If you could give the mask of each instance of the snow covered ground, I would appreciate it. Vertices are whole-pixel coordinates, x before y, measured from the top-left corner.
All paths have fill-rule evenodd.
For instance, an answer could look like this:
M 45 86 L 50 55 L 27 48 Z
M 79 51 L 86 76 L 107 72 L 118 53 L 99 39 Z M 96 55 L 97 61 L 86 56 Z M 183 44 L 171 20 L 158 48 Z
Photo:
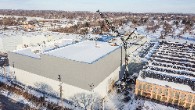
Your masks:
M 19 95 L 16 94 L 6 90 L 0 90 L 0 94 L 1 94 L 12 99 L 17 102 L 22 103 L 26 105 L 28 105 L 32 108 L 34 108 L 38 109 L 36 105 L 33 104 L 24 98 L 23 96 Z
M 4 51 L 13 50 L 17 48 L 17 47 L 21 47 L 25 44 L 34 47 L 34 51 L 38 45 L 43 46 L 38 50 L 43 50 L 44 54 L 46 54 L 82 62 L 92 63 L 105 55 L 120 47 L 117 46 L 111 46 L 107 43 L 91 41 L 85 41 L 65 47 L 62 46 L 67 45 L 71 43 L 75 40 L 83 40 L 84 36 L 73 34 L 58 33 L 46 32 L 33 32 L 27 33 L 23 31 L 18 31 L 16 32 L 7 30 L 9 31 L 0 31 L 0 51 Z M 111 109 L 116 110 L 136 110 L 140 105 L 143 110 L 176 110 L 176 109 L 155 103 L 153 102 L 140 99 L 139 101 L 134 98 L 134 93 L 130 91 L 131 100 L 127 103 L 122 102 L 123 94 L 118 94 L 115 92 L 111 92 L 105 100 L 106 109 L 111 110 Z M 170 36 L 164 38 L 168 41 L 173 41 L 185 43 L 186 42 L 191 43 L 195 43 L 194 35 L 190 35 L 189 33 L 182 34 L 181 38 L 175 37 L 182 31 L 182 28 L 176 29 L 172 37 Z M 158 29 L 154 33 L 146 31 L 146 26 L 137 26 L 137 33 L 145 36 L 152 41 L 157 41 L 161 34 L 162 26 Z M 32 107 L 37 107 L 32 104 L 22 97 L 0 89 L 1 94 L 2 94 L 15 100 L 29 105 Z M 16 52 L 20 54 L 24 54 L 31 57 L 40 58 L 39 54 L 33 54 L 31 49 L 27 48 Z M 123 33 L 126 31 L 133 30 L 129 26 L 131 23 L 128 25 L 123 27 L 123 29 L 119 32 Z M 95 39 L 99 37 L 99 35 L 90 35 L 90 34 L 85 36 L 85 39 Z M 58 103 L 59 100 L 50 97 L 47 99 L 53 102 Z M 37 96 L 41 96 L 43 95 L 34 91 L 30 91 Z M 52 50 L 55 46 L 56 45 L 63 48 L 58 49 Z M 129 51 L 129 53 L 133 53 L 136 48 L 137 51 L 137 46 L 135 46 L 133 51 Z M 153 50 L 145 57 L 149 58 Z M 43 41 L 54 41 L 52 42 L 47 42 L 44 46 Z M 70 39 L 70 42 L 66 40 L 62 40 L 63 38 Z M 0 80 L 5 82 L 6 80 L 0 77 Z M 166 84 L 163 82 L 158 82 L 164 85 Z M 138 55 L 138 53 L 135 53 L 134 56 Z M 65 105 L 68 103 L 64 103 L 64 105 L 69 106 L 71 105 Z M 30 20 L 35 18 L 27 18 Z M 151 78 L 146 79 L 151 81 Z M 158 81 L 153 79 L 154 82 Z M 51 50 L 53 51 L 47 51 Z M 187 88 L 182 88 L 185 89 Z
M 114 90 L 113 92 L 109 94 L 107 98 L 105 100 L 105 110 L 137 110 L 138 108 L 142 110 L 177 110 L 177 109 L 163 105 L 147 100 L 140 99 L 136 99 L 134 93 L 132 92 L 130 92 L 129 96 L 131 96 L 131 100 L 130 101 L 125 103 L 125 102 L 122 101 L 122 100 L 124 97 L 123 93 L 119 93 L 117 94 Z
M 0 94 L 1 94 L 14 100 L 14 101 L 22 103 L 28 105 L 32 108 L 40 109 L 40 110 L 47 110 L 44 108 L 40 108 L 42 109 L 39 108 L 41 107 L 34 104 L 34 103 L 29 101 L 22 96 L 23 95 L 18 95 L 10 91 L 6 90 L 0 90 Z M 30 89 L 27 87 L 26 86 L 25 91 L 26 91 L 31 94 L 37 97 L 42 97 L 43 95 L 43 94 L 32 89 Z M 57 100 L 57 98 L 46 95 L 46 99 L 45 99 L 46 101 L 58 104 L 60 101 L 59 97 Z M 72 109 L 72 108 L 75 106 L 70 104 L 67 102 L 65 100 L 62 106 L 64 106 L 64 107 Z M 0 82 L 6 83 L 10 85 L 10 84 L 4 77 L 0 76 Z M 76 110 L 80 110 L 79 106 L 78 108 L 77 106 Z

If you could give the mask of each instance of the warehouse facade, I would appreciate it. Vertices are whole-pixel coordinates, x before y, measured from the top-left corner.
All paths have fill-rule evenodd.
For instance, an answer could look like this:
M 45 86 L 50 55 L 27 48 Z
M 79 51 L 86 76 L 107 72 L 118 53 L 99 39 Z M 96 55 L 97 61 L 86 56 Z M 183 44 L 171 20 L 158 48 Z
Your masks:
M 71 96 L 79 91 L 80 93 L 81 91 L 88 92 L 92 90 L 92 89 L 100 93 L 104 96 L 106 95 L 109 90 L 108 83 L 113 84 L 115 79 L 116 80 L 117 80 L 119 76 L 119 72 L 121 53 L 121 48 L 117 48 L 112 51 L 103 57 L 92 63 L 90 63 L 80 62 L 68 59 L 58 57 L 47 54 L 42 54 L 41 53 L 40 58 L 35 58 L 13 52 L 9 52 L 8 54 L 10 65 L 14 64 L 14 67 L 10 66 L 12 72 L 14 71 L 17 80 L 21 82 L 31 86 L 36 87 L 35 80 L 40 78 L 39 83 L 54 82 L 48 85 L 52 87 L 54 91 L 58 91 L 58 86 L 59 84 L 58 79 L 58 75 L 61 75 L 63 84 L 64 86 L 64 97 L 66 98 Z M 93 86 L 93 88 L 90 87 L 91 83 Z M 41 82 L 42 78 L 45 80 Z M 37 77 L 38 78 L 33 78 L 33 77 Z

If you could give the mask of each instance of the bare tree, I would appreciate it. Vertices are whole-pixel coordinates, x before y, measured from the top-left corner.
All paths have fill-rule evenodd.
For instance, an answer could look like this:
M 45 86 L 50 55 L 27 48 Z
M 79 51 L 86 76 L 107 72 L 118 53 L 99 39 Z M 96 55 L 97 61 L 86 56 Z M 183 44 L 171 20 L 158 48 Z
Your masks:
M 85 109 L 86 110 L 99 110 L 101 107 L 101 100 L 97 95 L 85 93 L 81 93 L 74 95 L 71 99 L 76 107 L 81 107 Z
M 167 36 L 168 34 L 173 32 L 173 31 L 172 27 L 173 29 L 172 25 L 171 25 L 165 21 L 163 27 L 165 34 L 164 32 L 164 36 Z

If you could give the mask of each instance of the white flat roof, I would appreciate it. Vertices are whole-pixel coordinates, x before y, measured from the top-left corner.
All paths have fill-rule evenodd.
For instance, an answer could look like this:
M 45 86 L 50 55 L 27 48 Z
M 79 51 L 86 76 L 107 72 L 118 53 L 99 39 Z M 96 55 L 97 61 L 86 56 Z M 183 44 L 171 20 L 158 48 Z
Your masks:
M 28 56 L 34 58 L 40 58 L 40 54 L 44 53 L 45 52 L 50 51 L 56 48 L 55 45 L 59 47 L 63 47 L 69 45 L 70 43 L 71 45 L 73 41 L 71 40 L 73 39 L 63 39 L 55 41 L 51 42 L 48 42 L 44 45 L 32 47 L 29 47 L 16 50 L 12 51 L 18 54 Z M 39 51 L 36 53 L 34 53 L 34 51 Z
M 105 42 L 98 42 L 97 40 L 97 46 L 95 45 L 95 41 L 91 41 L 87 40 L 85 41 L 84 41 L 71 45 L 57 49 L 47 52 L 44 53 L 44 54 L 53 56 L 63 58 L 72 60 L 82 62 L 88 63 L 92 63 L 96 61 L 110 53 L 120 47 L 118 46 L 111 46 L 109 43 Z
M 14 52 L 18 54 L 30 57 L 35 58 L 40 58 L 40 54 L 36 54 L 32 52 L 30 48 L 27 48 L 23 49 L 15 51 Z

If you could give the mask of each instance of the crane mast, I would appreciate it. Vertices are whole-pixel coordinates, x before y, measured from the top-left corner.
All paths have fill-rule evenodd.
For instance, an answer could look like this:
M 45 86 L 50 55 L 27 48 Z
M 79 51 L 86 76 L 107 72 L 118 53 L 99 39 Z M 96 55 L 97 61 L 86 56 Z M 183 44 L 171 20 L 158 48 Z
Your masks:
M 112 25 L 111 24 L 107 18 L 103 13 L 98 10 L 99 11 L 95 11 L 99 13 L 100 17 L 104 19 L 105 22 L 109 29 L 110 30 L 115 33 L 116 33 L 118 34 L 114 37 L 120 37 L 122 42 L 121 49 L 121 57 L 120 70 L 120 74 L 122 74 L 123 75 L 122 80 L 125 81 L 126 81 L 126 80 L 128 76 L 128 59 L 129 61 L 128 57 L 127 52 L 128 45 L 127 47 L 128 43 L 128 40 L 131 39 L 132 35 L 136 33 L 134 32 L 138 29 L 136 27 L 135 30 L 129 34 L 127 38 L 126 39 L 122 37 L 122 35 L 117 31 L 119 30 L 115 30 L 117 29 Z M 124 48 L 125 52 L 125 69 L 123 74 L 122 72 L 122 48 Z

